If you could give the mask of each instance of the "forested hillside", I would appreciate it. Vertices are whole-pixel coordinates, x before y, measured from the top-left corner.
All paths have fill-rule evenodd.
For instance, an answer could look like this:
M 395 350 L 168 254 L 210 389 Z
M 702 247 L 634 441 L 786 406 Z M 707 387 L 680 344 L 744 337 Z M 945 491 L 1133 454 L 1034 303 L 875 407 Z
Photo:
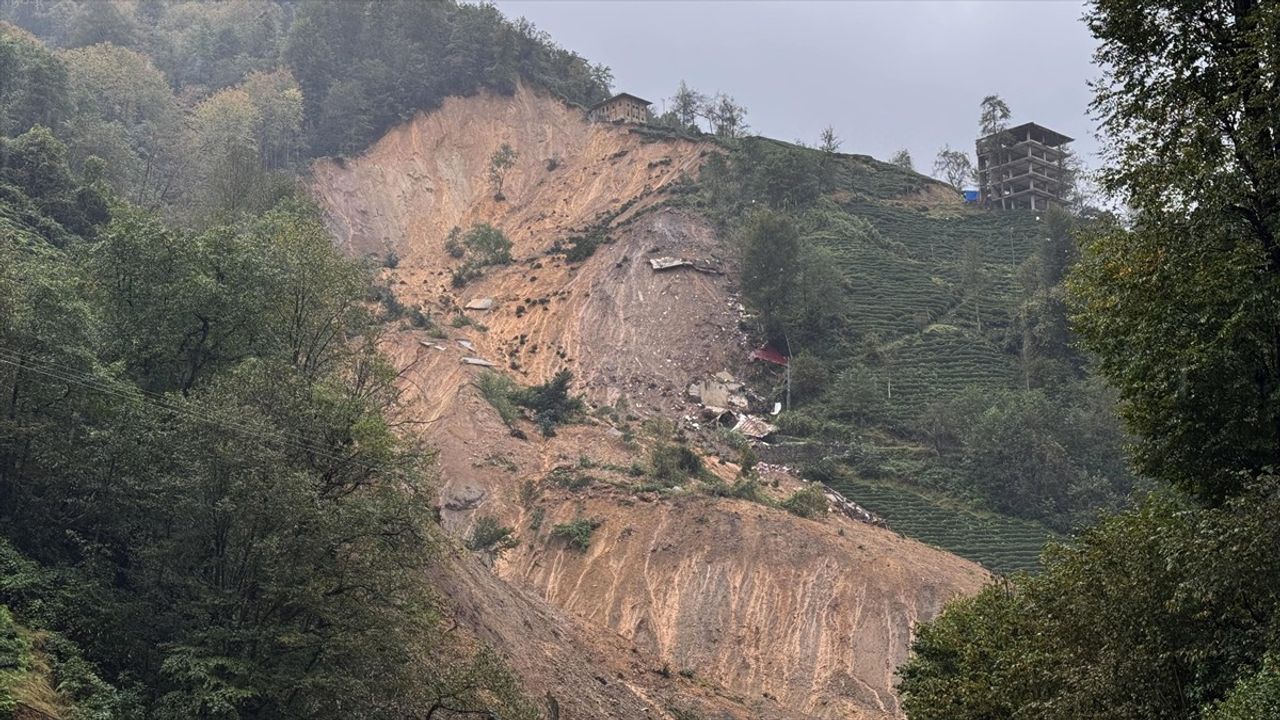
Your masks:
M 1103 183 L 1134 211 L 1133 223 L 1083 237 L 1083 257 L 1068 282 L 1072 320 L 1102 374 L 1117 389 L 1122 414 L 1135 436 L 1134 467 L 1159 488 L 1134 509 L 1112 515 L 1046 555 L 1046 569 L 954 604 L 916 637 L 913 659 L 900 672 L 907 713 L 914 720 L 975 720 L 995 717 L 1256 720 L 1280 713 L 1280 553 L 1280 480 L 1280 246 L 1276 234 L 1280 226 L 1280 125 L 1271 109 L 1280 106 L 1280 88 L 1275 82 L 1280 5 L 1272 2 L 1206 3 L 1190 14 L 1180 4 L 1102 0 L 1091 7 L 1086 20 L 1100 44 L 1096 59 L 1105 70 L 1093 106 L 1112 145 Z
M 339 255 L 320 217 L 291 176 L 309 156 L 360 149 L 390 125 L 453 94 L 513 91 L 520 76 L 577 102 L 591 102 L 607 90 L 608 72 L 556 47 L 529 25 L 509 23 L 491 7 L 430 3 L 143 3 L 3 2 L 0 29 L 0 456 L 0 714 L 40 712 L 56 718 L 332 717 L 397 717 L 478 711 L 509 717 L 536 717 L 499 658 L 444 623 L 427 570 L 446 545 L 431 517 L 432 453 L 398 425 L 396 371 L 380 354 L 378 318 L 368 310 L 369 269 Z

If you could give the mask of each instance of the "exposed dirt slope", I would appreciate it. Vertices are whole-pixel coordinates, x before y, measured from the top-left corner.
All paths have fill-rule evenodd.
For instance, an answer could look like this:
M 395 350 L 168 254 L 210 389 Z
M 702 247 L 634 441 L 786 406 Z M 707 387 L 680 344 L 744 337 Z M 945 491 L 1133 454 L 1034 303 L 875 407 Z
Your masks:
M 647 702 L 653 717 L 695 701 L 731 717 L 890 717 L 900 714 L 892 692 L 893 668 L 905 655 L 913 622 L 933 616 L 948 597 L 977 590 L 986 576 L 977 565 L 836 514 L 813 522 L 764 505 L 683 493 L 635 493 L 624 474 L 603 472 L 588 487 L 570 492 L 547 481 L 550 470 L 581 460 L 621 469 L 639 459 L 643 449 L 612 425 L 652 417 L 679 418 L 692 410 L 682 388 L 721 369 L 739 370 L 747 343 L 738 330 L 739 311 L 728 274 L 651 270 L 648 258 L 671 254 L 732 271 L 723 242 L 700 217 L 660 205 L 665 193 L 695 172 L 711 147 L 684 140 L 651 141 L 622 127 L 587 124 L 580 111 L 522 88 L 515 96 L 458 99 L 391 132 L 360 159 L 316 164 L 313 185 L 340 238 L 355 255 L 396 253 L 400 265 L 384 272 L 399 298 L 447 320 L 472 298 L 494 298 L 494 309 L 466 314 L 486 327 L 447 328 L 444 340 L 403 326 L 388 335 L 387 348 L 405 372 L 406 398 L 440 452 L 442 517 L 448 529 L 463 537 L 479 514 L 491 514 L 518 529 L 521 545 L 496 563 L 497 577 L 458 572 L 456 597 L 491 641 L 517 655 L 515 665 L 540 689 L 574 684 L 539 667 L 577 653 L 622 673 L 632 702 Z M 512 436 L 471 384 L 480 369 L 460 362 L 464 356 L 484 358 L 524 383 L 540 382 L 567 366 L 592 403 L 613 408 L 614 423 L 594 419 L 544 440 L 529 426 L 526 441 Z M 513 240 L 516 262 L 455 291 L 448 281 L 458 262 L 443 250 L 448 230 L 482 222 L 499 227 Z M 609 222 L 610 243 L 576 266 L 546 252 L 552 245 L 604 220 Z M 602 521 L 586 553 L 578 553 L 549 533 L 554 524 L 582 517 Z M 504 183 L 505 201 L 496 201 L 487 180 L 489 156 L 505 141 L 520 154 Z M 549 638 L 531 634 L 532 617 L 566 610 L 591 630 Z M 801 482 L 780 472 L 775 493 L 782 497 Z M 597 711 L 581 705 L 571 717 L 599 717 Z M 730 476 L 736 469 L 725 464 L 714 471 Z

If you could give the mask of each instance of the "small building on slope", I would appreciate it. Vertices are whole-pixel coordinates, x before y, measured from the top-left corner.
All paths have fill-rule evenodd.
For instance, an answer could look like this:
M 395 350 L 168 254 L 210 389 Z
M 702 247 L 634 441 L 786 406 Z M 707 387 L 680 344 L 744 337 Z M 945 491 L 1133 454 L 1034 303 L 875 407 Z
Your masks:
M 588 111 L 588 119 L 597 122 L 619 122 L 644 123 L 649 121 L 649 114 L 648 107 L 653 103 L 628 93 L 620 93 L 591 107 Z

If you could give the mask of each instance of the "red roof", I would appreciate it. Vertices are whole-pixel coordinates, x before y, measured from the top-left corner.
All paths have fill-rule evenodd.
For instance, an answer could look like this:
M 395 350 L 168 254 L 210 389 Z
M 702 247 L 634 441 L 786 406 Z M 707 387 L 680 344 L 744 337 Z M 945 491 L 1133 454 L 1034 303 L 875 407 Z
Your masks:
M 774 347 L 766 345 L 752 351 L 749 357 L 753 360 L 757 360 L 778 365 L 786 366 L 789 362 L 789 358 Z

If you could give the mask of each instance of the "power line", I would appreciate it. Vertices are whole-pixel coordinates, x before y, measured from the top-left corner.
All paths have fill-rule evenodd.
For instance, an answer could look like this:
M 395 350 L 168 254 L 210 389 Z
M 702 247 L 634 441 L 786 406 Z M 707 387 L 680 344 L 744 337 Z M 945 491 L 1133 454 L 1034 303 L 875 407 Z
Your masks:
M 263 429 L 212 416 L 176 404 L 163 395 L 134 386 L 130 392 L 111 387 L 86 374 L 55 362 L 0 348 L 0 362 L 125 400 L 132 400 L 140 396 L 144 401 L 168 411 L 202 423 L 237 432 L 267 447 Z M 336 462 L 353 464 L 367 470 L 373 469 L 368 463 L 354 458 L 333 454 L 306 437 L 274 427 L 269 433 L 277 440 L 298 449 Z

